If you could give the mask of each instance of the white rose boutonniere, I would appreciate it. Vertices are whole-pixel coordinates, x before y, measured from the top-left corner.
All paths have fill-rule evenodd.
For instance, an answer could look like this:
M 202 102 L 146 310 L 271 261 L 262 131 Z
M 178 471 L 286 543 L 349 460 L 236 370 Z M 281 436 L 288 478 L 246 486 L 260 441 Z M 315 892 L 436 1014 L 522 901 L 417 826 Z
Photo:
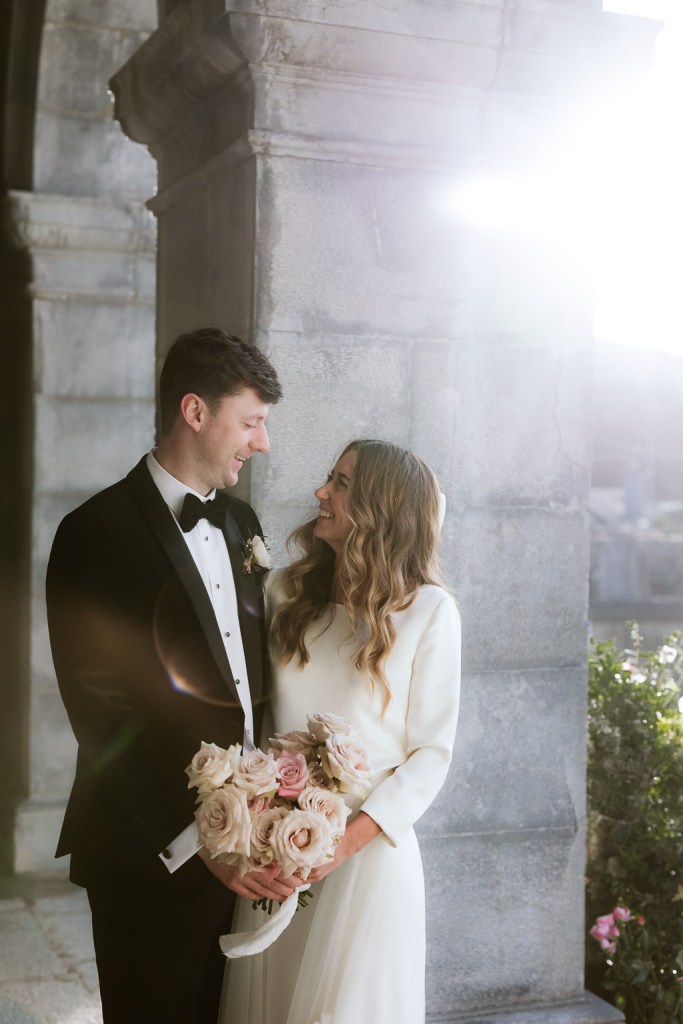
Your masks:
M 249 575 L 253 573 L 266 572 L 271 566 L 271 560 L 269 552 L 264 540 L 261 536 L 255 535 L 243 543 L 243 550 L 244 558 L 242 568 L 243 573 Z

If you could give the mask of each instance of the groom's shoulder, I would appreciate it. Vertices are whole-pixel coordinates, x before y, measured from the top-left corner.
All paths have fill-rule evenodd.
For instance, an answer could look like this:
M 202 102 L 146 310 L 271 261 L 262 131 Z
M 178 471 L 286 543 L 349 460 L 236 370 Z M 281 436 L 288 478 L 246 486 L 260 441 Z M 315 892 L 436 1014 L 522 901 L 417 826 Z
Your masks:
M 119 515 L 128 515 L 133 504 L 128 477 L 125 477 L 88 496 L 66 514 L 61 522 L 72 521 L 84 521 L 92 519 L 117 517 Z

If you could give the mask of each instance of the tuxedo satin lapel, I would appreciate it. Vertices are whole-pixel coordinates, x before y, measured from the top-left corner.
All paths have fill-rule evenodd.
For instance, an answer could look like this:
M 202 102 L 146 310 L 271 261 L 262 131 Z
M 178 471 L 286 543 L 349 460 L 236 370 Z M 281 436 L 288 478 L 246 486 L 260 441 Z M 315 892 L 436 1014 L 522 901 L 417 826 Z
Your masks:
M 262 671 L 261 622 L 262 593 L 260 585 L 249 575 L 243 571 L 244 554 L 243 545 L 245 541 L 233 516 L 228 510 L 225 522 L 224 533 L 233 572 L 238 605 L 238 613 L 252 701 L 257 700 L 262 688 Z
M 224 645 L 209 596 L 189 550 L 170 511 L 161 496 L 148 471 L 143 459 L 127 476 L 131 492 L 141 512 L 162 545 L 189 597 L 197 615 L 211 652 L 221 674 L 239 704 L 239 699 Z

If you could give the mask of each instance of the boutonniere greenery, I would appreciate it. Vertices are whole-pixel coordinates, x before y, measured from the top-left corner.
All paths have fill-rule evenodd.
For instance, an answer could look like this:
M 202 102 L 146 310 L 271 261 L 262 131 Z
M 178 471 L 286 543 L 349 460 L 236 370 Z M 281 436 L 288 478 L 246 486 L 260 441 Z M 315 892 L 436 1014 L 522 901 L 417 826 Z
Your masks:
M 260 535 L 255 535 L 242 543 L 242 548 L 244 557 L 242 565 L 242 570 L 244 574 L 248 575 L 264 572 L 271 567 L 271 560 L 269 552 L 264 540 Z

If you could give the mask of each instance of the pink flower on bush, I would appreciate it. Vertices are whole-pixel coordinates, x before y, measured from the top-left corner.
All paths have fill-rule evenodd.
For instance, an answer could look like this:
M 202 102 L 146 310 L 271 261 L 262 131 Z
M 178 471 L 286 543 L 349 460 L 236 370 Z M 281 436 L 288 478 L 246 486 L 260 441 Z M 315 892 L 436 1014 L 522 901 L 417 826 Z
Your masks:
M 613 914 L 599 916 L 589 932 L 590 936 L 598 941 L 602 949 L 612 952 L 616 951 L 616 944 L 612 941 L 620 936 L 619 930 L 615 923 L 615 919 Z
M 633 920 L 633 915 L 629 908 L 621 906 L 616 906 L 611 914 L 599 916 L 589 932 L 590 936 L 595 939 L 603 950 L 610 954 L 615 954 L 617 947 L 616 939 L 620 937 L 620 930 L 616 922 L 628 923 Z M 641 915 L 636 921 L 640 925 L 644 924 L 644 919 Z
M 626 907 L 617 906 L 613 912 L 613 919 L 627 922 L 632 920 L 632 915 L 629 909 Z
M 276 760 L 277 768 L 277 776 L 279 781 L 278 796 L 296 800 L 308 783 L 309 773 L 305 756 L 301 753 L 290 750 L 282 750 L 278 755 Z

